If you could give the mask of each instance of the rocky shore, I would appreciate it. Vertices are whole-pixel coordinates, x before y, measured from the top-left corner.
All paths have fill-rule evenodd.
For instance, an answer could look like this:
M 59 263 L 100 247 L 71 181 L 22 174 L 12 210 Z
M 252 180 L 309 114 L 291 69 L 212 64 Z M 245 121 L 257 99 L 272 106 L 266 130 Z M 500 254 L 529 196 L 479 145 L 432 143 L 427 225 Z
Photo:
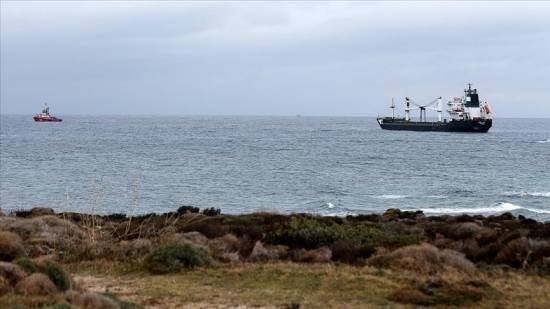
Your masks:
M 302 214 L 285 215 L 268 213 L 226 215 L 217 210 L 183 206 L 173 212 L 129 217 L 121 213 L 104 216 L 66 212 L 60 214 L 43 207 L 0 215 L 0 307 L 29 308 L 63 308 L 218 307 L 334 307 L 393 306 L 440 306 L 513 307 L 521 304 L 544 308 L 550 306 L 550 298 L 544 290 L 550 290 L 550 222 L 545 223 L 507 213 L 496 216 L 426 216 L 421 212 L 408 212 L 389 208 L 385 213 L 344 217 L 325 217 Z

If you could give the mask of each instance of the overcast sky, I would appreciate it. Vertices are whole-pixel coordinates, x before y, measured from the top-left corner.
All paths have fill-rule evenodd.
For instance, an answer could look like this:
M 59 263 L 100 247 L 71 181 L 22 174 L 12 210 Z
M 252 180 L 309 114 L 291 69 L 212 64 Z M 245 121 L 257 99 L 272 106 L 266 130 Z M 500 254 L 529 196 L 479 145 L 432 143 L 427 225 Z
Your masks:
M 418 102 L 427 102 L 440 95 L 446 98 L 460 96 L 466 83 L 471 81 L 495 111 L 495 117 L 550 117 L 550 2 L 388 2 L 197 2 L 89 1 L 83 2 L 1 1 L 1 114 L 33 114 L 47 101 L 55 114 L 270 115 L 329 115 L 372 116 L 391 112 L 387 108 L 393 96 L 399 103 L 406 95 Z

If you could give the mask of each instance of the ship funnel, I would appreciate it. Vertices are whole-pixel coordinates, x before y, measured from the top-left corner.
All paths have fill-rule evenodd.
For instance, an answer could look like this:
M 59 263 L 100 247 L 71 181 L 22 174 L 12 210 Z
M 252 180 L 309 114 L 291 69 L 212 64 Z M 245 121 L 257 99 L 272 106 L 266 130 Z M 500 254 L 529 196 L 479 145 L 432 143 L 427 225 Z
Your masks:
M 468 89 L 464 89 L 465 95 L 465 107 L 478 107 L 480 106 L 478 92 L 477 94 L 477 89 L 472 89 L 471 87 L 471 83 L 468 84 Z

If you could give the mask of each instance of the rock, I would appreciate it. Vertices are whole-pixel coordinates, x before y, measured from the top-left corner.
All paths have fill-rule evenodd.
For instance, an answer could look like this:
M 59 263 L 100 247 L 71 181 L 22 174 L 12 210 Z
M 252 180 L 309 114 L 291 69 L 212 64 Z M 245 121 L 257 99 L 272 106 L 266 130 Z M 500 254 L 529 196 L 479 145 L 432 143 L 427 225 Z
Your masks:
M 20 281 L 16 286 L 15 289 L 17 293 L 25 295 L 52 295 L 56 293 L 57 289 L 53 282 L 45 275 L 40 273 L 35 273 Z

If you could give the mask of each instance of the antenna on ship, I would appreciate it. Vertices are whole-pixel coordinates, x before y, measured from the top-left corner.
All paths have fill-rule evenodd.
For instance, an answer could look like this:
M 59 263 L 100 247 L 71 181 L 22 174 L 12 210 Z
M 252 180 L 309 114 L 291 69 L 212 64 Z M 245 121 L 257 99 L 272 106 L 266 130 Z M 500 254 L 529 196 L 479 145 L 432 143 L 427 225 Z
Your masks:
M 390 107 L 392 110 L 392 119 L 395 119 L 395 107 L 396 107 L 394 102 L 394 98 L 392 98 L 392 102 L 390 106 Z

